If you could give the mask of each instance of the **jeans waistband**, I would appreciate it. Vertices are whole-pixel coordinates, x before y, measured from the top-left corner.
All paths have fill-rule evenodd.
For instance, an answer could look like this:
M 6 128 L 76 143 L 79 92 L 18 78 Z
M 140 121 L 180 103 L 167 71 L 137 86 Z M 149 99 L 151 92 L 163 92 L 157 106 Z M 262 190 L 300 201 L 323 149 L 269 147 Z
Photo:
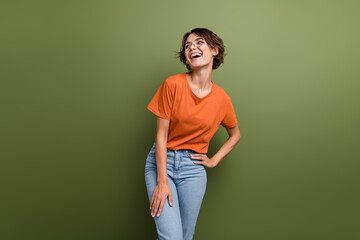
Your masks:
M 197 153 L 197 152 L 191 149 L 180 149 L 176 150 L 168 149 L 167 147 L 167 151 L 170 152 L 179 153 L 188 154 L 192 154 Z M 154 147 L 156 143 L 156 139 L 154 142 Z

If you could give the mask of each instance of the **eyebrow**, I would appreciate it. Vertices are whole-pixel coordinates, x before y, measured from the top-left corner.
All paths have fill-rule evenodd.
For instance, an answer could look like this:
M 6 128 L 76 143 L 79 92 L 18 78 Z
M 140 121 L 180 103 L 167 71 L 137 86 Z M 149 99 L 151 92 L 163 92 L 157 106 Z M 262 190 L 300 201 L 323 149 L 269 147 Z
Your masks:
M 200 38 L 196 38 L 194 41 L 201 39 L 204 40 L 203 38 L 199 37 Z M 184 44 L 186 45 L 186 44 L 191 42 L 188 41 Z

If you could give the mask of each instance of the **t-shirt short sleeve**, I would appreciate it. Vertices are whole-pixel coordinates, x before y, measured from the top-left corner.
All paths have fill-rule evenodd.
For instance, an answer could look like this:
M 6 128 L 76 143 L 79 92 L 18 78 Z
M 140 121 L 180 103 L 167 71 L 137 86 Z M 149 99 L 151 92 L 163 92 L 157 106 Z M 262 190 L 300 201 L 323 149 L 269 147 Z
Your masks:
M 157 91 L 148 105 L 147 108 L 156 115 L 162 118 L 170 120 L 174 98 L 173 92 L 169 85 L 167 81 L 165 80 L 161 85 Z
M 232 104 L 230 97 L 227 97 L 226 100 L 225 109 L 224 107 L 225 112 L 223 120 L 221 121 L 221 125 L 226 128 L 230 128 L 234 127 L 238 124 L 238 120 L 237 120 L 233 105 Z

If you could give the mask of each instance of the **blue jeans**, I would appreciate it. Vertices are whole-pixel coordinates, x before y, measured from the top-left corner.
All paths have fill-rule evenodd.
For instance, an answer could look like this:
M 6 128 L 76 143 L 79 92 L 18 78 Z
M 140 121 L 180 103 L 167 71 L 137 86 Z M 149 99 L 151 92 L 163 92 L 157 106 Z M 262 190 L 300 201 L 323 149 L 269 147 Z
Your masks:
M 199 164 L 195 164 L 194 161 L 202 161 L 197 159 L 191 159 L 190 154 L 197 153 L 193 150 L 187 149 L 173 150 L 167 149 L 167 176 L 172 195 L 173 203 L 172 208 L 169 204 L 169 200 L 167 197 L 160 216 L 155 215 L 154 218 L 158 235 L 158 240 L 192 240 L 195 231 L 195 227 L 204 195 L 206 190 L 207 176 L 205 166 Z M 149 202 L 149 207 L 154 190 L 157 185 L 157 170 L 155 152 L 156 140 L 154 143 L 147 157 L 145 167 L 145 180 Z M 149 214 L 152 212 L 149 209 Z

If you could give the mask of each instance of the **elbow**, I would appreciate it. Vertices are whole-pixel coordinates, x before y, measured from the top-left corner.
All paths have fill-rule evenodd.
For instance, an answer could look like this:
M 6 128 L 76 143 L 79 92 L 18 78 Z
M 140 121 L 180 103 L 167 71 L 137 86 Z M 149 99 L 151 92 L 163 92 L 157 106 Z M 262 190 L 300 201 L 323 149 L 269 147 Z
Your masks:
M 236 142 L 237 145 L 239 143 L 241 139 L 241 134 L 239 130 L 235 136 Z
M 235 144 L 235 145 L 239 143 L 241 139 L 241 135 L 239 134 L 235 134 L 229 137 L 234 140 Z
M 235 143 L 235 145 L 239 143 L 241 139 L 241 134 L 239 128 L 236 126 L 232 128 L 228 128 L 227 130 L 229 138 L 230 140 L 231 138 L 231 141 Z
M 239 134 L 236 139 L 236 144 L 238 144 L 239 143 L 241 139 L 241 135 Z
M 159 142 L 165 142 L 166 144 L 167 140 L 167 136 L 163 134 L 157 134 L 156 136 L 156 140 Z

